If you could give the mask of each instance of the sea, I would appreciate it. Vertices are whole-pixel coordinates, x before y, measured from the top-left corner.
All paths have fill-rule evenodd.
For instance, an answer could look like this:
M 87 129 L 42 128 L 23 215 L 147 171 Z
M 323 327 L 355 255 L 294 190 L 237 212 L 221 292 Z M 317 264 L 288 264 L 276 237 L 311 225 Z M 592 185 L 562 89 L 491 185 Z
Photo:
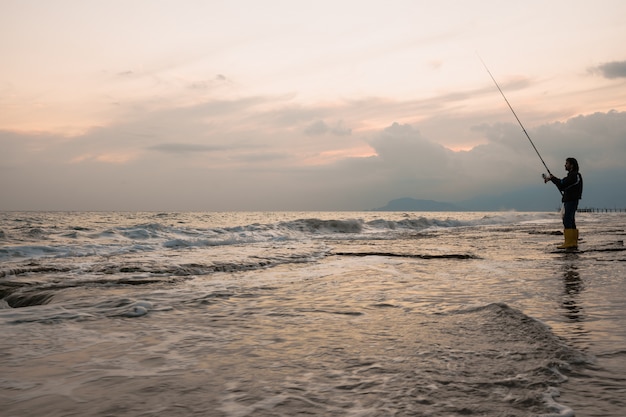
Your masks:
M 561 218 L 558 212 L 109 212 L 0 212 L 0 415 L 4 417 L 107 416 L 354 416 L 624 417 L 626 400 L 626 213 L 578 213 L 580 240 L 577 252 L 556 249 L 563 240 Z

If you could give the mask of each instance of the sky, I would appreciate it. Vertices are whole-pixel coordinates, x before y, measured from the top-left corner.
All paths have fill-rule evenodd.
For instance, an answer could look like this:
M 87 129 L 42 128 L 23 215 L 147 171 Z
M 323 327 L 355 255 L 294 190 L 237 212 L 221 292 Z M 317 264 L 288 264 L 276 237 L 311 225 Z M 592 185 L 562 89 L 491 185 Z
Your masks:
M 622 0 L 529 0 L 514 3 L 495 0 L 332 0 L 301 1 L 287 0 L 0 0 L 0 210 L 256 211 L 273 210 L 364 210 L 384 206 L 389 200 L 405 197 L 453 203 L 482 196 L 529 193 L 551 209 L 558 205 L 560 194 L 542 181 L 543 164 L 480 60 L 489 68 L 551 172 L 563 178 L 565 157 L 577 157 L 585 180 L 584 207 L 626 208 L 626 3 Z

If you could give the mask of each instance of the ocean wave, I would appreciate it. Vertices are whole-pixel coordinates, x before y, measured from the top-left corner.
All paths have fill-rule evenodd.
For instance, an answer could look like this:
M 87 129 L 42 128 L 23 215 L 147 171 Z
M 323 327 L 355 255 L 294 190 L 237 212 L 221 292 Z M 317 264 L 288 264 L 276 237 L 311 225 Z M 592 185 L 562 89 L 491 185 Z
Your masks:
M 109 288 L 171 283 L 184 279 L 218 273 L 230 273 L 259 270 L 290 264 L 298 264 L 314 261 L 327 255 L 326 251 L 313 248 L 300 253 L 276 254 L 259 257 L 253 255 L 229 260 L 225 259 L 216 259 L 193 263 L 155 262 L 151 259 L 133 258 L 135 260 L 114 261 L 100 259 L 93 263 L 77 263 L 70 267 L 63 261 L 44 261 L 37 263 L 33 262 L 0 270 L 0 299 L 11 308 L 21 308 L 47 304 L 53 302 L 57 294 L 67 290 L 102 287 Z
M 361 233 L 363 230 L 363 221 L 359 219 L 339 220 L 340 219 L 324 220 L 316 218 L 310 218 L 308 219 L 303 219 L 281 223 L 280 226 L 290 230 L 295 230 L 307 233 L 315 234 L 322 233 Z
M 460 215 L 444 217 L 440 214 L 424 215 L 400 214 L 386 218 L 373 214 L 357 213 L 351 218 L 341 218 L 337 212 L 335 216 L 325 217 L 296 218 L 265 223 L 257 221 L 251 221 L 247 224 L 219 225 L 198 219 L 194 222 L 165 223 L 165 218 L 159 217 L 164 223 L 139 221 L 116 226 L 109 224 L 99 230 L 94 224 L 82 226 L 72 223 L 62 227 L 54 224 L 37 226 L 23 225 L 9 231 L 4 227 L 0 236 L 0 260 L 29 259 L 52 257 L 115 256 L 127 253 L 138 253 L 165 249 L 176 250 L 264 243 L 328 239 L 332 240 L 393 239 L 401 235 L 465 227 L 480 227 L 541 220 L 546 218 L 546 213 L 509 213 L 477 215 Z M 259 220 L 264 217 L 260 215 L 250 220 Z M 247 220 L 243 215 L 240 220 Z
M 121 255 L 129 253 L 145 252 L 157 249 L 155 245 L 138 244 L 134 242 L 123 244 L 113 244 L 109 243 L 105 244 L 97 245 L 86 242 L 77 242 L 74 244 L 68 244 L 64 242 L 63 244 L 35 245 L 15 245 L 0 247 L 0 261 L 5 260 L 35 259 L 48 258 L 77 258 L 93 256 L 103 256 L 107 257 Z
M 155 239 L 172 233 L 173 229 L 172 227 L 166 226 L 159 223 L 146 223 L 144 224 L 139 224 L 135 226 L 117 228 L 115 232 L 128 239 L 135 240 Z
M 48 256 L 53 256 L 62 252 L 59 247 L 51 245 L 13 245 L 11 246 L 5 246 L 0 248 L 0 259 L 21 258 L 34 258 Z
M 456 310 L 450 314 L 461 315 L 466 319 L 470 319 L 481 324 L 483 331 L 487 334 L 493 334 L 493 343 L 499 342 L 503 344 L 515 343 L 525 339 L 534 352 L 542 352 L 547 358 L 545 365 L 554 375 L 559 376 L 554 370 L 560 367 L 567 367 L 571 364 L 585 364 L 592 363 L 593 359 L 582 352 L 567 344 L 564 340 L 557 336 L 547 324 L 531 316 L 527 315 L 520 310 L 503 303 L 490 303 L 490 304 Z M 562 382 L 561 376 L 556 378 L 557 382 Z
M 70 310 L 58 305 L 41 305 L 36 310 L 25 308 L 16 308 L 0 309 L 0 318 L 9 324 L 33 323 L 50 324 L 66 321 L 79 321 L 90 320 L 94 318 L 92 314 L 76 310 Z

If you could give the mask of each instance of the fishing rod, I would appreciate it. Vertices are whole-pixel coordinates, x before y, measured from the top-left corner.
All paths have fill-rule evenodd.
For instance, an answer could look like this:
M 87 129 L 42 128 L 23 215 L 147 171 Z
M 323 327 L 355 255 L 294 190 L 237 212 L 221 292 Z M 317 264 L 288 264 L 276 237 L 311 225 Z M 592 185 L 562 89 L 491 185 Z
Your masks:
M 492 74 L 479 54 L 478 57 L 482 63 L 488 73 L 507 104 L 529 141 L 550 176 L 552 176 L 552 174 L 544 161 L 532 140 L 518 117 L 505 95 Z

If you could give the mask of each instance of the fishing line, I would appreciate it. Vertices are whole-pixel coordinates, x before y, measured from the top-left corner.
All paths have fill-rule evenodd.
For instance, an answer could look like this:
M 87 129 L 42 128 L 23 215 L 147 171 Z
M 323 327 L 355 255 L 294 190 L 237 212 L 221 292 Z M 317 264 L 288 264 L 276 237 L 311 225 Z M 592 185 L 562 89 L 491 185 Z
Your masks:
M 482 63 L 487 72 L 490 76 L 499 91 L 519 124 L 542 163 L 545 168 L 550 176 L 552 175 L 549 169 L 540 154 L 532 140 L 518 117 L 505 95 L 492 74 L 481 57 L 477 52 L 478 57 Z

